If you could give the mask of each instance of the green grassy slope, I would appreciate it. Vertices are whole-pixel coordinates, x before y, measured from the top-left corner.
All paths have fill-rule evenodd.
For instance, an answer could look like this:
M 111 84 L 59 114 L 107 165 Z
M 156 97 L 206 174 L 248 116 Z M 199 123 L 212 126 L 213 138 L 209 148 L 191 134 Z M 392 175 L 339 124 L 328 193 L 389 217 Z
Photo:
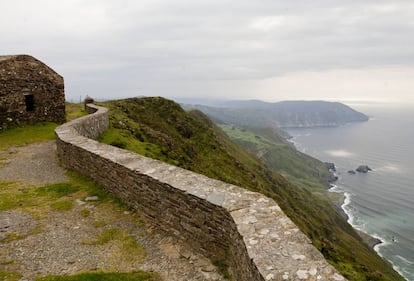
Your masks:
M 324 192 L 313 192 L 312 189 L 299 188 L 286 180 L 283 176 L 270 170 L 259 159 L 236 144 L 219 128 L 214 125 L 204 114 L 198 111 L 185 112 L 177 103 L 161 98 L 140 98 L 106 102 L 102 104 L 110 109 L 110 129 L 100 137 L 101 141 L 176 165 L 221 180 L 244 187 L 250 190 L 261 192 L 275 199 L 286 213 L 312 240 L 314 244 L 337 269 L 350 280 L 387 280 L 392 281 L 403 280 L 391 267 L 363 242 L 353 229 L 336 211 Z
M 250 127 L 242 128 L 231 125 L 219 125 L 220 128 L 235 142 L 253 153 L 271 169 L 280 173 L 287 178 L 290 182 L 302 187 L 325 190 L 329 181 L 334 178 L 328 171 L 325 163 L 298 151 L 289 143 L 282 138 L 271 128 L 264 128 Z
M 34 280 L 39 281 L 157 281 L 161 280 L 156 274 L 138 271 L 130 273 L 111 273 L 101 272 L 81 273 L 69 276 L 65 275 L 52 275 L 43 277 L 39 277 Z

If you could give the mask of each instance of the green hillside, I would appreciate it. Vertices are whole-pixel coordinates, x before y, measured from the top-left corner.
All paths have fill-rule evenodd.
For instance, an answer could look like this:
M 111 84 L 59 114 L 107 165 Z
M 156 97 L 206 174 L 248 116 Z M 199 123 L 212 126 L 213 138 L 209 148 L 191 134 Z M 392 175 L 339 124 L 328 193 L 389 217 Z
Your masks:
M 261 160 L 271 169 L 280 173 L 295 185 L 308 188 L 325 190 L 329 182 L 333 180 L 333 176 L 327 169 L 326 164 L 316 159 L 298 151 L 294 148 L 292 144 L 283 139 L 278 133 L 271 128 L 265 128 L 249 127 L 243 128 L 231 125 L 218 125 L 232 140 L 257 156 Z
M 336 211 L 324 192 L 310 188 L 298 187 L 289 182 L 281 175 L 272 171 L 255 156 L 232 141 L 221 129 L 216 126 L 202 113 L 198 111 L 184 111 L 177 103 L 158 97 L 156 98 L 137 98 L 101 103 L 110 109 L 110 129 L 100 137 L 101 141 L 151 157 L 221 180 L 244 187 L 250 190 L 261 192 L 275 199 L 286 213 L 312 240 L 314 244 L 337 269 L 350 280 L 387 280 L 392 281 L 403 280 L 390 266 L 365 244 L 353 229 Z M 301 180 L 306 181 L 306 175 Z

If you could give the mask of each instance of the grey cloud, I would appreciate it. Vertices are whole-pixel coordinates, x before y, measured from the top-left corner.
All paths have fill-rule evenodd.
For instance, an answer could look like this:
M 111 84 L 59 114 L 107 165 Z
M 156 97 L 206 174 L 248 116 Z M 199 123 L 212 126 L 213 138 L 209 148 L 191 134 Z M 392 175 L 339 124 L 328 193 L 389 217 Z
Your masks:
M 301 1 L 233 1 L 194 1 L 186 0 L 164 1 L 159 0 L 123 1 L 41 1 L 32 2 L 2 0 L 8 11 L 7 16 L 0 19 L 1 44 L 3 51 L 8 53 L 23 52 L 32 54 L 52 65 L 65 76 L 69 94 L 88 90 L 92 95 L 111 96 L 121 93 L 132 94 L 143 90 L 146 94 L 179 93 L 188 94 L 204 86 L 200 91 L 232 92 L 228 86 L 221 88 L 214 81 L 229 80 L 244 86 L 234 86 L 234 89 L 241 89 L 247 84 L 239 81 L 261 79 L 297 71 L 368 67 L 392 64 L 412 65 L 414 61 L 414 7 L 411 1 L 342 1 L 337 0 Z

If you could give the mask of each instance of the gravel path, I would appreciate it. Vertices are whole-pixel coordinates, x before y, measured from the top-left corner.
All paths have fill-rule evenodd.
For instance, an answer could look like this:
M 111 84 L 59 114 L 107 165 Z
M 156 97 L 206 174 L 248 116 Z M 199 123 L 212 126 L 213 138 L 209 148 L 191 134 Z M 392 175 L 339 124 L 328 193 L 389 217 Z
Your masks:
M 2 164 L 7 164 L 0 168 L 0 179 L 4 181 L 20 181 L 32 185 L 42 185 L 59 182 L 64 182 L 69 180 L 65 175 L 64 170 L 59 166 L 56 151 L 56 146 L 55 141 L 50 141 L 46 142 L 43 142 L 31 144 L 23 147 L 13 148 L 7 151 L 0 151 L 0 158 L 3 159 Z
M 18 210 L 11 210 L 0 212 L 0 271 L 16 271 L 23 275 L 22 280 L 33 280 L 37 276 L 49 274 L 71 274 L 81 271 L 92 271 L 96 270 L 128 272 L 134 270 L 141 270 L 158 272 L 164 280 L 174 281 L 185 280 L 191 281 L 214 280 L 225 280 L 218 274 L 216 269 L 207 258 L 192 251 L 182 242 L 174 238 L 158 232 L 143 224 L 138 214 L 132 214 L 109 203 L 85 202 L 83 198 L 77 198 L 73 195 L 74 207 L 68 211 L 50 211 L 35 219 L 32 215 Z M 21 148 L 15 148 L 5 152 L 0 152 L 0 158 L 4 164 L 0 166 L 0 181 L 18 181 L 29 186 L 68 181 L 63 169 L 59 166 L 56 154 L 55 141 L 32 144 Z M 133 236 L 138 243 L 145 249 L 146 256 L 123 257 L 120 253 L 120 241 L 114 241 L 100 245 L 91 245 L 84 242 L 94 240 L 100 232 L 116 228 Z M 11 234 L 18 234 L 17 239 L 6 239 Z M 89 216 L 82 216 L 82 210 L 88 210 Z

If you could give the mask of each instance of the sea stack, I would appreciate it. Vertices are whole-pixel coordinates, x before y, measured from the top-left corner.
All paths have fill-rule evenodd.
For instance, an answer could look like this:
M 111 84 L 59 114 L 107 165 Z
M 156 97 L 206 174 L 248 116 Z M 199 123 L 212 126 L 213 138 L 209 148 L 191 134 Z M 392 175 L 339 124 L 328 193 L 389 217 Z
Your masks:
M 372 169 L 367 165 L 360 165 L 356 170 L 357 172 L 364 173 L 368 173 L 368 171 L 372 171 Z

